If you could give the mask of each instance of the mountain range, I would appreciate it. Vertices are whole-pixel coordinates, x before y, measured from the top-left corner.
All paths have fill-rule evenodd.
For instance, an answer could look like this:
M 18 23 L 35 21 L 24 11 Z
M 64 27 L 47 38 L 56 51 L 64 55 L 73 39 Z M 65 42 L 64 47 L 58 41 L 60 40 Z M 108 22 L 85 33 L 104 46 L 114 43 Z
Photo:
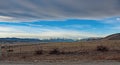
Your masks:
M 43 39 L 43 40 L 31 38 L 0 38 L 0 43 L 7 43 L 20 42 L 70 42 L 83 41 L 90 41 L 103 40 L 120 40 L 120 33 L 115 33 L 117 34 L 114 34 L 107 36 L 103 38 L 94 37 L 93 39 L 93 37 L 89 38 L 80 39 L 80 40 L 66 39 L 63 38 L 63 39 L 58 38 L 54 39 Z
M 60 38 L 54 39 L 43 39 L 43 40 L 31 38 L 0 38 L 0 42 L 3 43 L 7 43 L 20 42 L 74 42 L 76 40 L 70 39 L 58 39 Z

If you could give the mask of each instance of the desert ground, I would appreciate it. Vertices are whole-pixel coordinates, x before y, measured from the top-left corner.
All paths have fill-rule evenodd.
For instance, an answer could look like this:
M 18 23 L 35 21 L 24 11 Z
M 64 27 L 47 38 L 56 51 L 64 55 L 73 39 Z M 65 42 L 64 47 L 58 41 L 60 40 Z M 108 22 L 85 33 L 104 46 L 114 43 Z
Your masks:
M 89 61 L 94 60 L 92 61 L 101 60 L 111 60 L 120 61 L 120 40 L 99 40 L 101 41 L 97 41 L 81 42 L 73 42 L 57 43 L 43 43 L 37 44 L 33 43 L 33 44 L 26 43 L 6 44 L 1 44 L 1 56 L 0 60 L 3 61 L 28 61 L 32 62 L 31 61 L 35 62 L 44 61 L 54 62 L 61 61 L 59 62 L 66 61 L 79 61 L 83 60 L 82 61 L 86 60 Z
M 112 61 L 79 61 L 75 62 L 71 61 L 73 62 L 36 62 L 38 63 L 32 62 L 0 62 L 0 65 L 120 65 L 120 62 Z

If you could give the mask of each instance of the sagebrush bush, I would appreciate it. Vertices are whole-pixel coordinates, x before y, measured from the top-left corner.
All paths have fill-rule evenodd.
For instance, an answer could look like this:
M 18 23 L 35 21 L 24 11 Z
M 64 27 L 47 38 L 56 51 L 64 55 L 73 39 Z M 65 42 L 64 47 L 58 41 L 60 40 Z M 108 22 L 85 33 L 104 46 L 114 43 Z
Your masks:
M 11 49 L 8 49 L 7 52 L 13 52 L 15 50 Z
M 54 49 L 48 53 L 50 54 L 54 54 L 59 55 L 60 53 L 61 52 L 57 49 Z
M 99 51 L 104 52 L 109 51 L 109 48 L 105 46 L 100 45 L 102 46 L 97 46 L 96 50 Z
M 43 54 L 43 50 L 36 50 L 35 53 L 35 55 L 42 55 Z

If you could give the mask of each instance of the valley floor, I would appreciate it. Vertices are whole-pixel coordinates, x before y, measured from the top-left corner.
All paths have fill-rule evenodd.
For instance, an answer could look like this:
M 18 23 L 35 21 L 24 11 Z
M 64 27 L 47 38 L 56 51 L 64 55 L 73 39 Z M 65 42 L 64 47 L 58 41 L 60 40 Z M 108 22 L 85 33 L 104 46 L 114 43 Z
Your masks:
M 0 45 L 2 46 L 1 49 L 1 55 L 0 60 L 3 61 L 31 61 L 29 62 L 33 61 L 35 62 L 46 61 L 52 62 L 63 61 L 81 61 L 85 60 L 89 61 L 94 60 L 92 61 L 101 60 L 111 60 L 120 61 L 120 42 L 118 39 L 117 41 L 113 40 L 109 41 L 108 40 L 104 40 L 102 41 L 95 41 L 83 42 L 79 42 L 63 43 L 49 43 L 35 44 L 21 43 L 23 44 L 18 43 L 14 44 L 8 44 L 4 45 L 6 44 Z

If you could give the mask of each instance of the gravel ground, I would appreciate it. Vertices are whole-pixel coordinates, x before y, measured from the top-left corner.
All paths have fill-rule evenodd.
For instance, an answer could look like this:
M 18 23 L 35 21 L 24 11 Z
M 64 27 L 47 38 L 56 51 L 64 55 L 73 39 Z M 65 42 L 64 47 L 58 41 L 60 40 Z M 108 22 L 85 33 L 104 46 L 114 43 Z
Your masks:
M 75 62 L 71 61 L 73 62 L 36 62 L 38 63 L 32 62 L 0 62 L 0 65 L 120 65 L 120 62 L 112 61 L 83 61 Z

